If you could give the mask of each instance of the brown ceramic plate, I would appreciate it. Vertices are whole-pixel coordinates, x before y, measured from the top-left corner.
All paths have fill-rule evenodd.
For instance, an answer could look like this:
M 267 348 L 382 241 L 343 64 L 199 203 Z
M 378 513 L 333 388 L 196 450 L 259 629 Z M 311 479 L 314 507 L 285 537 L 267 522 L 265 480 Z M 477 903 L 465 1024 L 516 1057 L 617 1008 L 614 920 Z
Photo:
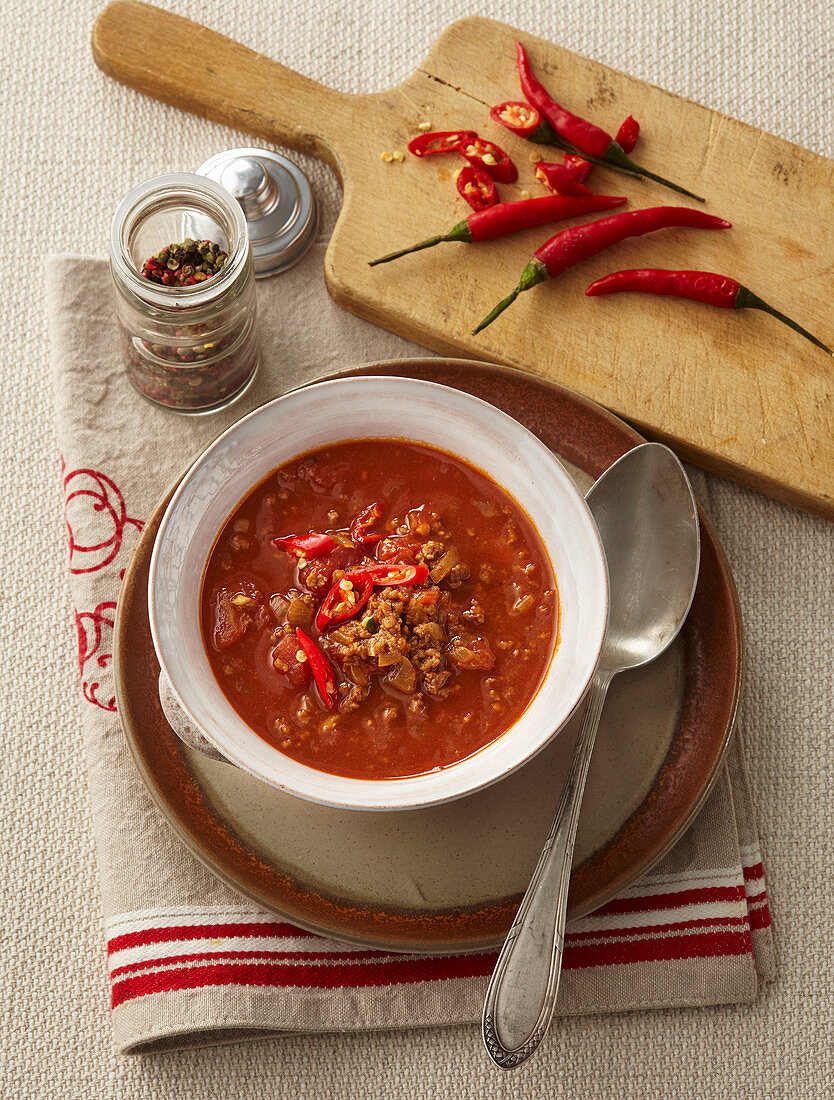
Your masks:
M 157 696 L 158 667 L 149 631 L 146 599 L 149 559 L 167 499 L 162 502 L 145 528 L 125 576 L 116 628 L 115 651 L 119 713 L 133 756 L 154 800 L 181 839 L 208 867 L 239 892 L 302 927 L 341 939 L 386 949 L 445 952 L 496 946 L 506 933 L 547 832 L 573 744 L 575 727 L 567 727 L 546 750 L 513 776 L 473 796 L 431 809 L 384 814 L 341 811 L 304 802 L 265 786 L 238 769 L 193 753 L 182 745 L 164 719 Z M 731 733 L 739 693 L 741 664 L 740 618 L 732 578 L 712 527 L 701 517 L 702 557 L 698 588 L 686 626 L 672 648 L 652 666 L 615 678 L 606 704 L 583 803 L 570 896 L 570 916 L 577 917 L 606 902 L 659 859 L 681 835 L 702 804 L 716 776 Z M 561 457 L 584 490 L 618 457 L 643 440 L 632 429 L 594 404 L 556 386 L 515 371 L 458 360 L 414 359 L 379 364 L 346 373 L 404 374 L 463 389 L 495 404 L 526 425 Z

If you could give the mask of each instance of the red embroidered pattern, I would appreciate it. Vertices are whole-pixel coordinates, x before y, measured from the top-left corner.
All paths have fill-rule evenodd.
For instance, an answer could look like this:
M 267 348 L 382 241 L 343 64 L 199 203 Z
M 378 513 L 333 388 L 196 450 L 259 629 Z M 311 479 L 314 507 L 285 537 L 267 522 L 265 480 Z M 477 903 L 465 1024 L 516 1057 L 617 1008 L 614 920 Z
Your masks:
M 107 566 L 115 559 L 121 548 L 125 526 L 130 525 L 141 531 L 144 523 L 128 515 L 123 495 L 111 478 L 97 471 L 87 468 L 77 469 L 66 473 L 65 461 L 61 458 L 64 494 L 64 513 L 68 533 L 71 574 L 81 574 L 94 572 Z
M 113 480 L 101 472 L 83 467 L 68 472 L 62 455 L 61 469 L 71 574 L 87 574 L 103 570 L 116 559 L 122 547 L 125 529 L 128 525 L 141 532 L 144 523 L 128 515 L 123 495 Z M 101 684 L 103 674 L 109 675 L 112 658 L 112 634 L 116 602 L 109 600 L 100 602 L 92 611 L 75 611 L 79 670 L 83 697 L 90 703 L 106 711 L 116 712 L 115 695 Z
M 117 711 L 115 696 L 111 695 L 106 701 L 99 698 L 101 684 L 99 680 L 93 680 L 96 668 L 108 671 L 112 657 L 112 652 L 102 652 L 103 631 L 108 631 L 108 644 L 112 634 L 116 602 L 106 601 L 98 604 L 93 612 L 75 612 L 75 621 L 77 630 L 79 671 L 82 687 L 82 694 L 87 701 L 107 711 Z M 89 675 L 86 671 L 87 664 L 95 659 L 95 663 Z

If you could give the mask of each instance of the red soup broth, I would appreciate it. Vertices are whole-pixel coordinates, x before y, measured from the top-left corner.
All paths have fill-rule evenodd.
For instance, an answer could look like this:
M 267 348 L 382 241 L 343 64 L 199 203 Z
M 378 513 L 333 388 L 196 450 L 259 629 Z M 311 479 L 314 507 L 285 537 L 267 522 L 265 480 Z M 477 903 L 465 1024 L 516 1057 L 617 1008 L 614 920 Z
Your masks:
M 241 502 L 223 527 L 209 557 L 202 584 L 201 623 L 206 654 L 217 681 L 233 709 L 265 741 L 293 759 L 323 772 L 361 779 L 412 777 L 457 763 L 492 742 L 517 721 L 536 695 L 558 640 L 558 591 L 549 558 L 529 517 L 499 485 L 461 459 L 430 447 L 399 440 L 354 440 L 309 452 L 274 471 Z M 299 628 L 327 661 L 329 681 L 319 687 L 301 642 Z M 322 537 L 276 546 L 273 541 L 312 535 Z

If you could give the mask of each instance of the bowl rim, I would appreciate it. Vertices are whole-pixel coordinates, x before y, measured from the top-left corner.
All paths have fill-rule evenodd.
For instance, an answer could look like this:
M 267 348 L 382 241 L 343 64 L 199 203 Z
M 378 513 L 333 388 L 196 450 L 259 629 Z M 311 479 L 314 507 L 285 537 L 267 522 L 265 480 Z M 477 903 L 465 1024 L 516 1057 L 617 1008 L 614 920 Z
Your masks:
M 554 738 L 580 706 L 599 661 L 607 628 L 609 598 L 607 566 L 599 533 L 584 496 L 558 457 L 529 429 L 507 413 L 479 397 L 435 382 L 399 376 L 348 375 L 311 382 L 265 402 L 235 421 L 206 446 L 186 470 L 165 511 L 153 547 L 148 578 L 148 609 L 151 635 L 159 663 L 181 708 L 228 761 L 262 782 L 302 798 L 343 809 L 364 810 L 407 810 L 435 805 L 468 795 L 504 778 L 526 764 Z M 433 772 L 403 778 L 368 780 L 335 775 L 303 765 L 273 747 L 277 763 L 292 770 L 333 781 L 344 792 L 327 795 L 305 789 L 303 784 L 264 773 L 221 734 L 204 726 L 182 695 L 165 655 L 158 628 L 154 580 L 167 543 L 166 533 L 175 521 L 176 505 L 190 492 L 196 473 L 221 454 L 228 441 L 253 420 L 270 416 L 277 406 L 288 405 L 313 391 L 324 399 L 335 388 L 373 388 L 379 386 L 426 392 L 442 390 L 460 404 L 481 410 L 481 414 L 503 423 L 505 429 L 523 439 L 537 452 L 549 477 L 571 496 L 582 519 L 585 547 L 593 554 L 596 569 L 595 594 L 599 599 L 592 651 L 588 655 L 581 686 L 558 720 L 504 764 L 485 775 L 434 795 L 424 789 L 437 774 L 462 776 L 476 768 L 486 753 L 523 721 L 552 677 L 557 645 L 539 685 L 519 719 L 494 740 L 464 759 Z M 448 446 L 426 443 L 480 469 L 476 461 Z M 516 501 L 529 517 L 549 559 L 551 548 L 524 503 Z M 494 474 L 481 470 L 515 500 L 515 496 Z M 225 698 L 209 666 L 209 674 L 220 697 Z M 362 438 L 348 431 L 340 440 Z M 409 438 L 407 434 L 380 438 Z

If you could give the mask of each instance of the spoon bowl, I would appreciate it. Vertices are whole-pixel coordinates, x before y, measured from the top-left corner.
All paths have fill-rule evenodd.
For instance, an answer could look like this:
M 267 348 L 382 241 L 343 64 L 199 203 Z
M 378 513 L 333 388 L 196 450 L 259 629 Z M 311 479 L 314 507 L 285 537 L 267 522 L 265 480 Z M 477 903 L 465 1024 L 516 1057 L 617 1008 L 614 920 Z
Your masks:
M 700 548 L 697 508 L 686 474 L 673 453 L 660 444 L 646 444 L 630 451 L 604 473 L 588 492 L 586 497 L 601 536 L 608 565 L 610 591 L 609 624 L 600 663 L 617 671 L 639 667 L 659 657 L 677 636 L 689 610 L 697 582 Z

